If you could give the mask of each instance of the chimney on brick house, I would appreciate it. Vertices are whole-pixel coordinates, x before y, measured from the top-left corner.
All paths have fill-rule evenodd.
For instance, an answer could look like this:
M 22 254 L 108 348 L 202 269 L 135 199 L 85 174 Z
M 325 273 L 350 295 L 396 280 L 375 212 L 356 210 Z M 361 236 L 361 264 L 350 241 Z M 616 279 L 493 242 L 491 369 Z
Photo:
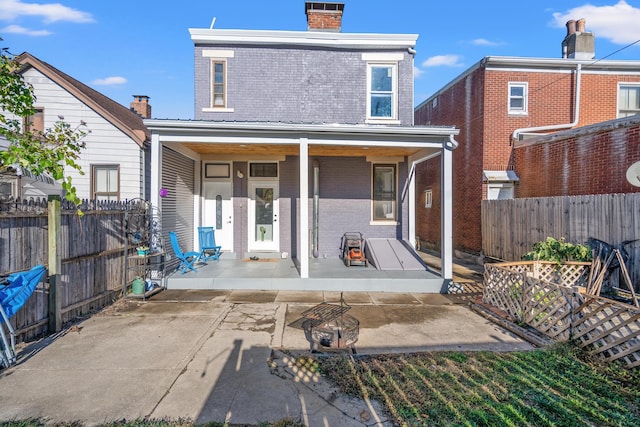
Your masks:
M 151 106 L 149 103 L 149 97 L 145 95 L 133 95 L 134 101 L 131 102 L 130 107 L 131 110 L 136 113 L 144 119 L 151 118 Z
M 568 58 L 590 60 L 595 58 L 595 38 L 593 33 L 585 31 L 586 20 L 582 18 L 576 21 L 574 20 L 570 20 L 566 22 L 567 34 L 562 42 L 562 58 Z
M 334 2 L 305 2 L 305 10 L 307 17 L 308 31 L 341 32 L 341 26 L 344 7 L 344 3 Z

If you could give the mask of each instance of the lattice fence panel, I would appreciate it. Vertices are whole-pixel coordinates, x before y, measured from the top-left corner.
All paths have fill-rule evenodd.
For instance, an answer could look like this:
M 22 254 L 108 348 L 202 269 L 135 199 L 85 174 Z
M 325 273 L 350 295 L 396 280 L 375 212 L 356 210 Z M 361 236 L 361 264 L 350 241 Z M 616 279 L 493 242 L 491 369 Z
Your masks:
M 504 311 L 513 317 L 516 321 L 524 323 L 556 340 L 564 341 L 572 339 L 580 346 L 608 361 L 620 361 L 630 368 L 640 367 L 640 308 L 598 296 L 587 295 L 582 292 L 584 288 L 577 286 L 565 286 L 544 281 L 536 276 L 531 267 L 533 263 L 524 262 L 521 266 L 514 263 L 485 264 L 485 282 L 483 290 L 483 301 Z M 580 283 L 588 274 L 588 264 L 582 272 L 579 265 L 560 274 L 572 283 Z
M 607 361 L 622 360 L 629 368 L 640 367 L 640 309 L 633 306 L 604 298 L 584 295 L 582 298 L 584 302 L 576 309 L 577 318 L 574 325 L 574 338 L 579 346 L 587 348 L 590 353 L 600 355 Z
M 570 302 L 572 291 L 571 289 L 530 277 L 526 277 L 525 284 L 523 291 L 524 322 L 537 330 L 554 339 L 562 341 L 566 341 L 570 339 L 571 322 L 572 310 Z
M 483 302 L 490 304 L 504 311 L 518 322 L 522 321 L 523 310 L 522 303 L 522 296 L 525 274 L 509 268 L 504 268 L 497 264 L 485 264 L 483 295 Z

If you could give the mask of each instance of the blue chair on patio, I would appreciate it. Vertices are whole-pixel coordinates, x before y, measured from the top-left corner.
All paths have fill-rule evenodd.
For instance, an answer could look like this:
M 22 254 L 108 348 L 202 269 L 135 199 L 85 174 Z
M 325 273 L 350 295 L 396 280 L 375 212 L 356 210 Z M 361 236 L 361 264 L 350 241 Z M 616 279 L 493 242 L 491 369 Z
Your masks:
M 200 258 L 200 253 L 195 251 L 183 252 L 179 244 L 177 236 L 175 232 L 172 231 L 168 233 L 170 238 L 171 244 L 176 257 L 180 260 L 180 264 L 178 268 L 181 272 L 181 274 L 185 274 L 188 271 L 197 271 L 194 265 Z
M 200 248 L 200 257 L 205 261 L 211 259 L 218 260 L 221 253 L 221 245 L 216 245 L 215 238 L 215 231 L 214 227 L 198 227 L 199 242 Z
M 11 274 L 0 282 L 0 367 L 7 367 L 16 362 L 15 341 L 15 330 L 9 320 L 27 301 L 34 292 L 38 284 L 42 279 L 47 269 L 42 265 L 38 265 L 29 270 Z M 10 343 L 7 338 L 2 324 L 5 323 L 10 335 Z

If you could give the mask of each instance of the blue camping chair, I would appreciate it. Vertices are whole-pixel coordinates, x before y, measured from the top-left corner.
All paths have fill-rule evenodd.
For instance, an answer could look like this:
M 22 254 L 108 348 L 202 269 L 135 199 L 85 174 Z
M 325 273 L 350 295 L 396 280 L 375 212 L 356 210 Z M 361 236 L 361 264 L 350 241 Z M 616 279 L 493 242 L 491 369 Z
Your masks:
M 205 260 L 211 259 L 218 260 L 221 253 L 221 246 L 216 245 L 215 238 L 215 231 L 213 227 L 198 227 L 198 230 L 201 259 Z
M 168 233 L 170 238 L 172 247 L 176 257 L 180 260 L 180 264 L 178 268 L 184 275 L 188 270 L 197 271 L 193 265 L 200 259 L 200 253 L 198 252 L 192 251 L 184 253 L 180 247 L 177 236 L 175 232 L 172 231 Z
M 7 367 L 16 362 L 15 343 L 15 330 L 9 320 L 28 300 L 41 280 L 45 273 L 46 269 L 43 265 L 38 265 L 29 270 L 11 274 L 4 280 L 0 282 L 0 367 Z M 10 334 L 10 344 L 7 338 L 2 323 L 5 323 Z

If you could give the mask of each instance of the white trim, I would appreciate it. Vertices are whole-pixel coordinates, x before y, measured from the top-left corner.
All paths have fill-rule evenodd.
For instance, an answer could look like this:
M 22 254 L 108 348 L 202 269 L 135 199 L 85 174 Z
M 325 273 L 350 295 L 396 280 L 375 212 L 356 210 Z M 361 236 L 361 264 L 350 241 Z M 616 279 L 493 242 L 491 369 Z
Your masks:
M 279 45 L 284 44 L 294 46 L 320 46 L 349 49 L 354 48 L 370 49 L 395 47 L 401 49 L 406 49 L 415 47 L 418 38 L 418 34 L 384 34 L 305 31 L 241 30 L 207 29 L 190 28 L 189 32 L 194 43 L 231 43 L 239 45 Z
M 396 119 L 373 118 L 367 118 L 365 121 L 366 124 L 375 124 L 390 125 L 394 125 L 401 124 L 401 121 Z
M 441 270 L 442 278 L 446 281 L 453 281 L 453 197 L 453 152 L 445 146 L 442 150 L 441 163 L 441 254 Z
M 395 220 L 370 220 L 369 225 L 372 226 L 387 226 L 392 225 L 390 226 L 395 226 L 399 224 L 399 222 Z
M 366 62 L 367 71 L 366 80 L 366 123 L 381 123 L 388 124 L 398 120 L 398 62 L 379 62 Z M 391 112 L 389 117 L 371 115 L 371 107 L 372 91 L 371 87 L 372 79 L 372 68 L 390 68 L 392 73 L 391 80 L 392 87 L 391 90 Z
M 227 58 L 234 58 L 235 54 L 235 51 L 231 50 L 214 50 L 206 49 L 202 51 L 202 55 L 203 57 L 214 58 L 226 59 Z
M 202 112 L 213 113 L 232 113 L 234 112 L 234 108 L 216 108 L 206 107 L 201 109 Z
M 398 62 L 404 60 L 404 55 L 400 53 L 362 53 L 362 60 L 367 61 L 374 61 L 378 62 L 382 61 L 393 62 Z
M 528 115 L 528 106 L 529 98 L 528 94 L 529 90 L 528 86 L 528 82 L 516 81 L 508 81 L 508 88 L 507 97 L 508 95 L 507 103 L 508 115 Z M 511 89 L 515 87 L 521 87 L 523 90 L 522 101 L 523 99 L 523 105 L 522 109 L 512 109 L 511 104 L 512 98 L 519 98 L 517 97 L 512 97 L 511 93 Z
M 640 86 L 640 82 L 618 82 L 617 86 L 616 101 L 616 118 L 625 118 L 630 116 L 621 116 L 620 113 L 620 100 L 621 90 L 622 86 L 636 86 L 636 87 Z
M 309 252 L 310 246 L 308 229 L 310 229 L 309 218 L 309 159 L 308 142 L 307 138 L 300 138 L 299 143 L 300 148 L 299 157 L 299 185 L 300 201 L 305 201 L 300 203 L 300 212 L 299 219 L 301 232 L 299 233 L 300 243 L 300 251 L 297 255 L 300 262 L 300 278 L 309 278 Z

